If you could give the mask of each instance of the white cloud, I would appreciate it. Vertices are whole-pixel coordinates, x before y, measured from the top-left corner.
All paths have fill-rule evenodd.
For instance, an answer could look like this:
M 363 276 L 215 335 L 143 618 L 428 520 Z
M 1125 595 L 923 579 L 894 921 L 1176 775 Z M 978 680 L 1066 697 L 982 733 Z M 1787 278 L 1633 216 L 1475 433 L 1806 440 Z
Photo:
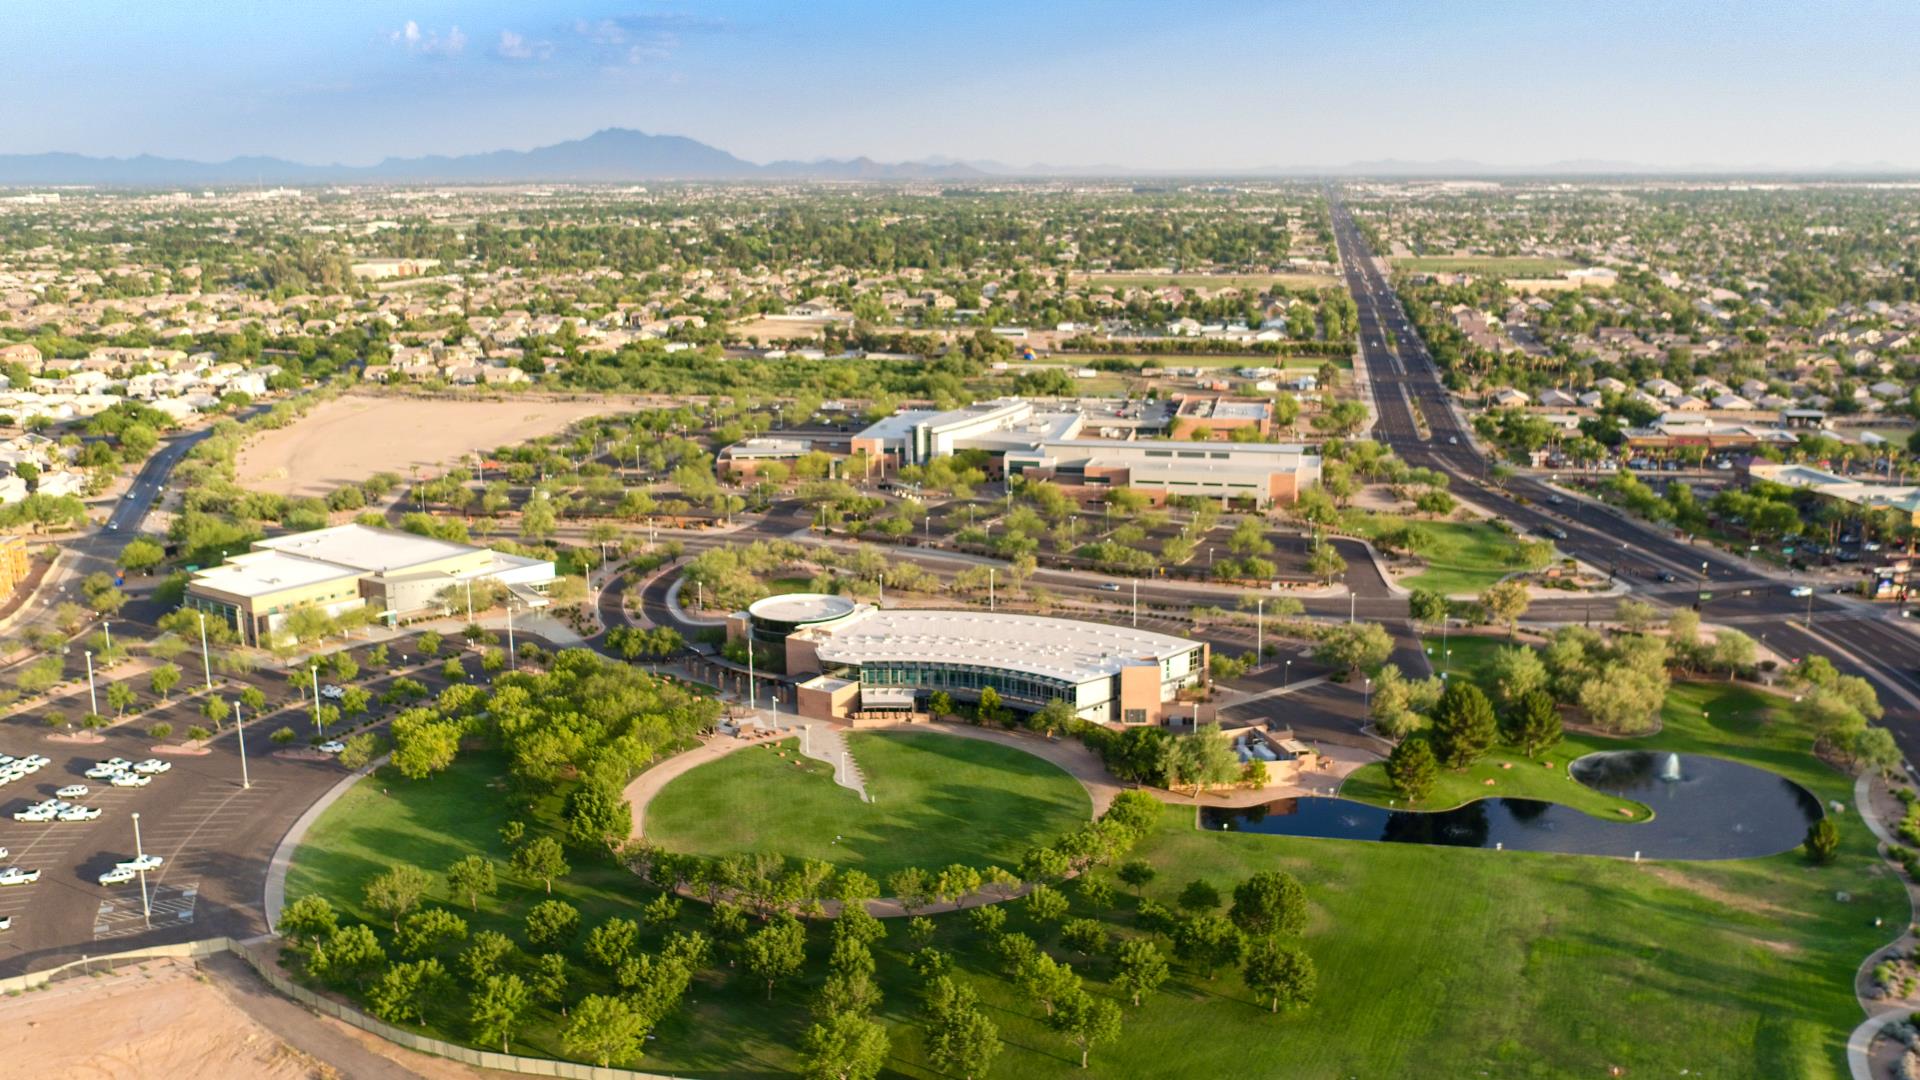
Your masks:
M 468 42 L 468 37 L 457 25 L 450 27 L 445 36 L 437 31 L 423 31 L 416 21 L 408 20 L 400 29 L 389 33 L 390 43 L 404 47 L 407 52 L 425 55 L 455 56 L 463 52 Z
M 548 41 L 530 41 L 523 35 L 514 31 L 502 30 L 496 50 L 497 54 L 503 58 L 517 60 L 547 60 L 553 55 L 553 44 Z

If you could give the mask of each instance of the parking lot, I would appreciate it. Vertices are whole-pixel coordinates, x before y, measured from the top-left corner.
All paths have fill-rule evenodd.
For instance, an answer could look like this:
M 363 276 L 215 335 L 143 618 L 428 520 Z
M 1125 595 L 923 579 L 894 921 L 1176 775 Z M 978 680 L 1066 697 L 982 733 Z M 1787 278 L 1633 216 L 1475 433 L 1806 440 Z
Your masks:
M 38 753 L 52 762 L 31 775 L 0 787 L 0 845 L 10 852 L 0 865 L 42 871 L 35 883 L 0 887 L 0 915 L 13 918 L 11 929 L 0 932 L 0 977 L 83 957 L 160 943 L 216 936 L 248 937 L 268 930 L 261 909 L 267 870 L 273 851 L 298 816 L 347 772 L 336 761 L 307 749 L 308 715 L 289 706 L 248 721 L 246 735 L 248 787 L 243 787 L 239 742 L 230 723 L 198 752 L 148 737 L 144 730 L 155 721 L 170 721 L 178 731 L 201 720 L 197 700 L 185 697 L 102 732 L 102 742 L 80 743 L 47 729 L 31 707 L 0 721 L 0 752 L 19 758 Z M 86 784 L 89 794 L 69 801 L 101 809 L 99 819 L 82 822 L 18 822 L 12 814 L 71 784 Z M 144 787 L 120 787 L 83 775 L 94 764 L 115 756 L 136 762 L 157 757 L 173 766 Z M 135 856 L 134 813 L 139 813 L 141 850 L 166 860 L 146 875 L 147 905 L 143 911 L 140 880 L 103 888 L 98 876 Z M 407 671 L 364 673 L 353 682 L 377 694 L 402 673 L 437 692 L 446 686 L 437 660 Z M 276 672 L 261 672 L 230 682 L 224 693 L 231 699 L 242 681 L 266 689 L 271 703 L 291 700 L 287 678 Z M 271 743 L 269 734 L 286 725 L 304 737 L 284 747 Z M 477 677 L 479 664 L 469 656 L 467 667 Z

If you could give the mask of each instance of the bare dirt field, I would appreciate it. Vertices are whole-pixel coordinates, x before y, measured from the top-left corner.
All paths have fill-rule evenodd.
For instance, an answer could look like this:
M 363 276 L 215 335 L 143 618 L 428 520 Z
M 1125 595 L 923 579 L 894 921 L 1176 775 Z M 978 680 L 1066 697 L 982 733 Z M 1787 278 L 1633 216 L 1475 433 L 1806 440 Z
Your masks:
M 622 410 L 607 400 L 535 398 L 473 401 L 348 395 L 323 404 L 289 427 L 267 432 L 249 444 L 237 458 L 238 483 L 251 489 L 292 496 L 323 495 L 344 484 L 360 481 L 382 470 L 407 476 L 412 468 L 434 472 L 457 465 L 464 454 L 494 449 L 560 431 L 579 419 Z M 638 401 L 627 404 L 627 410 L 639 407 Z
M 41 990 L 0 1001 L 0 1056 L 6 1075 L 170 1080 L 177 1077 L 247 1077 L 253 1080 L 316 1080 L 338 1076 L 335 1070 L 293 1050 L 235 1006 L 219 989 L 197 978 L 191 961 L 157 961 L 109 976 L 68 978 Z

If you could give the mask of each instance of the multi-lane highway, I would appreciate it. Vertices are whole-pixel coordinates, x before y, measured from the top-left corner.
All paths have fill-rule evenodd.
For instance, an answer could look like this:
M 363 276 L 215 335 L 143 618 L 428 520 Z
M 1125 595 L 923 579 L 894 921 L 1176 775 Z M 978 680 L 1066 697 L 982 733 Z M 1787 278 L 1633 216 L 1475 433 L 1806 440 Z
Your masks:
M 1432 360 L 1337 192 L 1329 191 L 1335 232 L 1346 280 L 1358 306 L 1360 339 L 1379 416 L 1373 434 L 1411 465 L 1434 468 L 1450 475 L 1456 490 L 1524 531 L 1563 530 L 1560 549 L 1594 567 L 1615 570 L 1642 595 L 1671 604 L 1692 603 L 1703 590 L 1714 595 L 1703 607 L 1703 618 L 1740 624 L 1789 658 L 1825 653 L 1840 667 L 1874 681 L 1888 710 L 1887 723 L 1909 755 L 1920 751 L 1920 682 L 1914 675 L 1920 660 L 1920 638 L 1891 610 L 1819 595 L 1809 602 L 1789 596 L 1794 581 L 1772 576 L 1741 559 L 1635 521 L 1607 508 L 1576 500 L 1553 504 L 1554 490 L 1536 477 L 1518 476 L 1502 486 L 1488 481 L 1488 462 L 1474 446 Z M 1536 617 L 1578 618 L 1579 601 L 1537 604 Z

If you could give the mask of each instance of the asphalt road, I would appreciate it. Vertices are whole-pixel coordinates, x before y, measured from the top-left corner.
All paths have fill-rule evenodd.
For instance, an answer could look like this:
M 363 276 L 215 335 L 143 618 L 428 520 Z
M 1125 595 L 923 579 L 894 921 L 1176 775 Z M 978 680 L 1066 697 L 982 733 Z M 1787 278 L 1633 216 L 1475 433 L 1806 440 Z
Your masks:
M 1537 479 L 1520 475 L 1503 487 L 1488 482 L 1488 463 L 1472 445 L 1432 360 L 1336 192 L 1329 190 L 1335 231 L 1347 282 L 1359 308 L 1360 343 L 1372 378 L 1379 419 L 1373 435 L 1411 465 L 1435 468 L 1451 475 L 1455 489 L 1528 533 L 1554 525 L 1568 534 L 1558 547 L 1593 566 L 1613 569 L 1643 596 L 1668 604 L 1692 603 L 1703 589 L 1714 596 L 1702 605 L 1703 619 L 1743 625 L 1788 657 L 1827 654 L 1838 667 L 1873 681 L 1887 709 L 1886 724 L 1909 755 L 1920 754 L 1920 638 L 1891 610 L 1817 595 L 1809 602 L 1789 596 L 1792 580 L 1759 573 L 1749 564 L 1705 545 L 1695 544 L 1602 507 L 1571 500 L 1557 507 L 1547 501 L 1557 493 Z M 1535 604 L 1533 619 L 1573 618 L 1580 601 Z M 1412 411 L 1418 402 L 1431 436 L 1423 438 Z M 1678 580 L 1661 582 L 1662 573 Z

